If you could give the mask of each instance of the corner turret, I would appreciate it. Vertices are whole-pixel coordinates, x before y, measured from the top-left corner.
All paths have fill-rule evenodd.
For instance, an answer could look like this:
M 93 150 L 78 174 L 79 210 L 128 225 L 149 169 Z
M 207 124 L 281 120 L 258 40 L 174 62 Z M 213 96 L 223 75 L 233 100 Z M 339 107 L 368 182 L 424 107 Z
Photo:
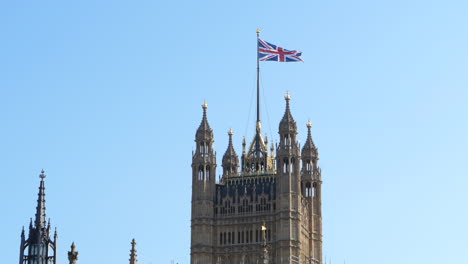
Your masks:
M 239 159 L 237 155 L 233 146 L 232 139 L 232 137 L 234 133 L 232 129 L 228 130 L 229 142 L 228 147 L 224 155 L 222 160 L 223 174 L 223 178 L 226 177 L 233 176 L 237 176 L 238 172 L 239 164 Z

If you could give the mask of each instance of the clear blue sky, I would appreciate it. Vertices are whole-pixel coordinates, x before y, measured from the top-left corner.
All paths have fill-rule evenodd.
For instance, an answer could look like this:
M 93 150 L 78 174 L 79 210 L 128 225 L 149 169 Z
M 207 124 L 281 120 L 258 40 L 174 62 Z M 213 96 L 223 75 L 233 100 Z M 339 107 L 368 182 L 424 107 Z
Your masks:
M 46 169 L 47 214 L 59 231 L 59 264 L 67 263 L 66 251 L 74 240 L 80 253 L 79 263 L 127 263 L 131 238 L 138 241 L 139 264 L 177 263 L 189 263 L 190 234 L 191 156 L 195 131 L 202 117 L 201 103 L 207 99 L 209 121 L 214 131 L 218 163 L 227 146 L 229 128 L 233 127 L 236 150 L 240 154 L 242 137 L 252 138 L 254 130 L 253 93 L 255 88 L 256 28 L 261 27 L 264 40 L 292 49 L 302 49 L 305 63 L 262 63 L 262 115 L 264 131 L 276 142 L 278 123 L 284 111 L 283 95 L 288 89 L 292 95 L 292 112 L 300 128 L 299 139 L 305 141 L 307 120 L 314 122 L 313 137 L 320 152 L 323 181 L 324 255 L 334 263 L 361 264 L 468 263 L 467 165 L 468 133 L 468 5 L 466 1 L 374 0 L 332 1 L 6 1 L 0 2 L 0 119 L 1 201 L 3 205 L 0 224 L 2 263 L 18 263 L 21 227 L 34 217 L 40 170 Z

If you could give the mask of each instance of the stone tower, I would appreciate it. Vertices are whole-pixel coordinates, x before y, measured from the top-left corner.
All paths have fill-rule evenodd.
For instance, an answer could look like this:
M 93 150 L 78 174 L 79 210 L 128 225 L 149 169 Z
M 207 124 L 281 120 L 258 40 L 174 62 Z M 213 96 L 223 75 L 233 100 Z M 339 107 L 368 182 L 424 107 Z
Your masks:
M 208 106 L 206 102 L 202 105 L 203 111 L 203 117 L 200 125 L 197 131 L 195 140 L 196 144 L 196 149 L 192 156 L 192 203 L 191 230 L 192 234 L 191 239 L 191 253 L 192 263 L 196 263 L 200 264 L 207 263 L 214 263 L 213 247 L 214 231 L 214 203 L 216 183 L 216 154 L 213 149 L 214 138 L 212 129 L 209 125 L 207 118 L 207 110 Z
M 40 183 L 35 218 L 34 223 L 30 221 L 28 238 L 25 237 L 24 226 L 21 235 L 20 251 L 19 264 L 57 264 L 57 240 L 58 236 L 56 230 L 54 233 L 53 240 L 50 236 L 51 227 L 50 226 L 50 219 L 47 224 L 46 219 L 45 192 L 45 184 L 44 179 L 47 177 L 42 169 L 40 176 Z
M 255 135 L 248 147 L 244 138 L 242 145 L 242 153 L 240 162 L 234 147 L 232 136 L 234 132 L 230 129 L 228 133 L 228 147 L 222 159 L 222 177 L 217 183 L 215 179 L 216 156 L 213 150 L 214 136 L 206 117 L 207 105 L 203 104 L 203 119 L 195 135 L 196 149 L 192 156 L 192 193 L 191 264 L 211 264 L 238 263 L 247 264 L 268 263 L 272 264 L 295 263 L 307 263 L 322 264 L 321 170 L 318 166 L 318 151 L 313 142 L 311 132 L 311 122 L 307 123 L 308 133 L 306 142 L 301 151 L 297 140 L 298 130 L 290 108 L 291 95 L 285 95 L 286 105 L 284 115 L 279 125 L 279 143 L 270 147 L 266 136 L 262 135 L 259 114 L 257 116 Z
M 277 186 L 276 190 L 277 196 L 276 229 L 277 249 L 277 257 L 281 263 L 289 263 L 288 261 L 298 260 L 301 252 L 301 242 L 299 236 L 301 232 L 301 215 L 300 170 L 300 152 L 297 140 L 297 126 L 290 111 L 290 96 L 288 92 L 285 97 L 286 103 L 286 109 L 283 117 L 279 125 L 279 132 L 280 140 L 276 152 L 276 168 Z

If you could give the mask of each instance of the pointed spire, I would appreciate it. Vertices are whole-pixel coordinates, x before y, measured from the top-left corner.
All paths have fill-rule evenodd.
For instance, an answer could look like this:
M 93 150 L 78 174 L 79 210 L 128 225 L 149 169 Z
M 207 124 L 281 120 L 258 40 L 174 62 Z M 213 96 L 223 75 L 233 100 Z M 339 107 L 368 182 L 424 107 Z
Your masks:
M 308 134 L 307 139 L 303 147 L 302 151 L 302 155 L 304 156 L 308 156 L 313 158 L 317 158 L 318 152 L 317 154 L 317 149 L 313 141 L 311 132 L 312 124 L 309 120 L 306 125 L 308 129 Z
M 234 149 L 232 142 L 232 137 L 234 133 L 234 132 L 231 128 L 228 132 L 229 140 L 228 147 L 224 155 L 224 157 L 230 156 L 229 157 L 233 156 L 237 156 L 237 155 Z
M 46 217 L 45 196 L 45 187 L 44 180 L 46 177 L 44 170 L 42 170 L 40 175 L 38 176 L 41 178 L 38 196 L 36 211 L 35 220 L 35 227 L 41 229 L 46 227 Z
M 286 106 L 285 112 L 283 117 L 281 121 L 280 120 L 279 128 L 280 134 L 282 131 L 286 131 L 293 132 L 291 131 L 297 132 L 297 126 L 295 121 L 290 111 L 290 104 L 291 96 L 289 92 L 287 92 L 285 96 Z
M 242 153 L 245 154 L 246 150 L 246 140 L 244 135 L 242 143 Z
M 69 262 L 71 264 L 76 264 L 76 263 L 78 259 L 78 252 L 74 249 L 76 249 L 76 247 L 74 243 L 74 241 L 71 246 L 71 251 L 68 252 L 68 256 Z
M 203 113 L 203 117 L 200 125 L 196 133 L 196 138 L 197 140 L 201 140 L 212 139 L 213 137 L 213 133 L 211 128 L 208 122 L 207 117 L 207 111 L 208 105 L 205 100 L 204 103 L 202 105 Z
M 130 253 L 130 257 L 129 261 L 131 261 L 128 263 L 133 264 L 137 264 L 138 261 L 137 258 L 136 241 L 133 238 L 131 243 L 132 247 Z
M 229 143 L 226 151 L 223 157 L 222 161 L 223 173 L 224 171 L 223 176 L 233 174 L 237 174 L 239 165 L 239 160 L 237 155 L 233 146 L 232 139 L 234 132 L 231 128 L 228 132 L 229 139 Z

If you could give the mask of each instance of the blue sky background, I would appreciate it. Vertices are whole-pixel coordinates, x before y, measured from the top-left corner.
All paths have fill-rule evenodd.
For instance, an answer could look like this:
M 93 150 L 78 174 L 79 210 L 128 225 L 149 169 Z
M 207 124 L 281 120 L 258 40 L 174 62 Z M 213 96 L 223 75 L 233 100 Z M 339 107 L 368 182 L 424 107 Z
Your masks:
M 127 263 L 131 238 L 137 239 L 140 264 L 189 263 L 190 240 L 191 152 L 194 148 L 194 135 L 202 116 L 201 104 L 205 98 L 209 104 L 208 117 L 214 132 L 219 164 L 228 142 L 227 130 L 233 127 L 236 150 L 240 154 L 242 137 L 251 140 L 254 130 L 254 103 L 256 46 L 255 29 L 261 27 L 263 39 L 286 48 L 302 50 L 305 63 L 262 63 L 262 116 L 264 132 L 277 142 L 277 127 L 284 111 L 284 93 L 289 90 L 292 95 L 292 112 L 299 126 L 299 140 L 305 141 L 307 119 L 314 123 L 313 136 L 320 153 L 323 176 L 323 210 L 324 256 L 334 263 L 360 264 L 467 263 L 468 223 L 467 203 L 468 95 L 468 5 L 466 1 L 372 0 L 329 1 L 1 1 L 0 6 L 0 122 L 0 157 L 2 170 L 0 199 L 3 203 L 0 246 L 4 263 L 18 263 L 21 226 L 27 226 L 35 212 L 40 170 L 46 169 L 47 214 L 59 231 L 59 264 L 68 263 L 66 254 L 72 241 L 76 242 L 80 263 Z

